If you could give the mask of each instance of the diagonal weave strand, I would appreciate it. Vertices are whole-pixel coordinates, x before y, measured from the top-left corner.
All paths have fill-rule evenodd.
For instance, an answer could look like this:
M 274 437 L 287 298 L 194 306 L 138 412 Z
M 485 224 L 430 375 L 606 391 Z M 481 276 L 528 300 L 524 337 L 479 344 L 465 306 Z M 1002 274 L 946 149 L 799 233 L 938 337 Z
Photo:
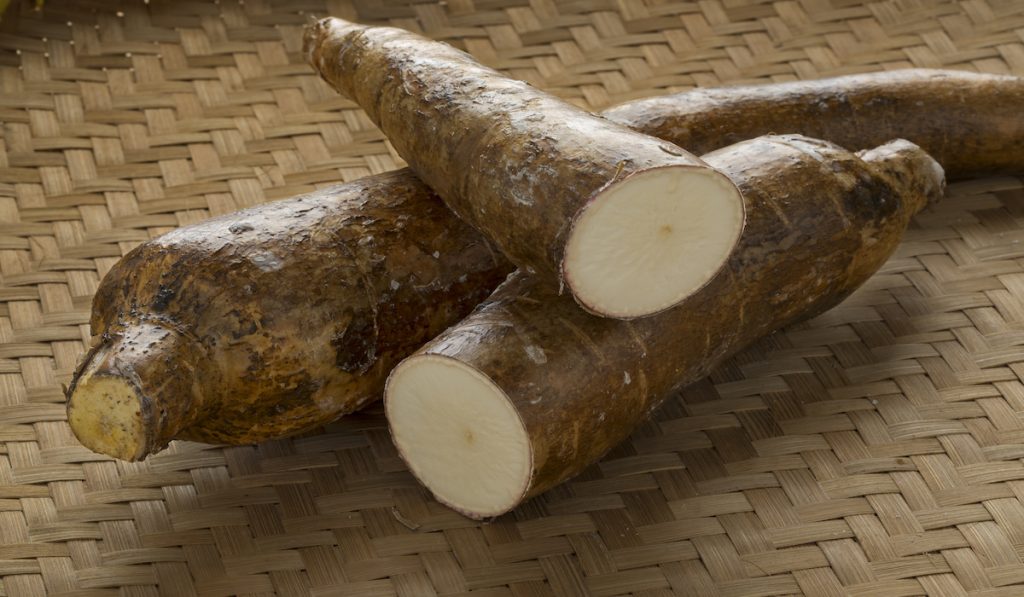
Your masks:
M 459 45 L 487 63 L 590 108 L 699 85 L 793 79 L 916 66 L 1024 75 L 1024 6 L 1017 0 L 851 2 L 847 0 L 447 0 L 227 0 L 216 2 L 48 0 L 40 12 L 28 0 L 16 4 L 0 22 L 0 482 L 0 595 L 547 595 L 1017 595 L 1024 592 L 1024 213 L 1024 179 L 983 179 L 953 186 L 945 203 L 918 218 L 898 253 L 868 285 L 832 312 L 761 341 L 670 402 L 626 443 L 575 480 L 486 525 L 468 521 L 434 503 L 405 470 L 375 409 L 304 437 L 230 449 L 182 443 L 140 465 L 116 462 L 81 449 L 66 427 L 61 389 L 87 343 L 90 294 L 116 259 L 140 241 L 212 215 L 398 167 L 399 161 L 364 115 L 317 80 L 299 56 L 300 30 L 310 13 L 402 26 Z

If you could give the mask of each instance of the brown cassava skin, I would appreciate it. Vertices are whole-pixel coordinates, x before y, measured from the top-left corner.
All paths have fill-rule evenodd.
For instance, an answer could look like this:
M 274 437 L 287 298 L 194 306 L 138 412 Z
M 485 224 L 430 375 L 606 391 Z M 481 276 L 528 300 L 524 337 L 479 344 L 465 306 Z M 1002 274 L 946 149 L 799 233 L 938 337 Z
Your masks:
M 478 249 L 488 246 L 481 235 L 462 223 L 408 169 L 371 177 L 297 199 L 271 203 L 218 221 L 247 222 L 245 213 L 278 217 L 291 227 L 267 232 L 268 236 L 231 235 L 245 246 L 225 249 L 207 239 L 214 227 L 223 234 L 224 224 L 207 222 L 174 231 L 172 246 L 164 246 L 165 238 L 149 241 L 133 251 L 104 278 L 93 304 L 92 330 L 96 347 L 87 355 L 68 390 L 71 397 L 85 368 L 99 358 L 98 373 L 130 380 L 140 388 L 147 442 L 131 459 L 140 459 L 178 437 L 237 445 L 295 434 L 326 423 L 380 395 L 388 368 L 466 314 L 513 269 L 501 255 Z M 1024 151 L 1002 151 L 1020 141 L 1019 130 L 1005 124 L 997 97 L 1020 103 L 1024 81 L 1016 78 L 941 71 L 907 71 L 885 74 L 888 86 L 877 86 L 874 75 L 840 77 L 825 85 L 806 83 L 828 98 L 840 87 L 850 98 L 872 93 L 901 104 L 901 90 L 913 87 L 920 96 L 918 111 L 933 115 L 928 119 L 906 117 L 890 125 L 892 134 L 923 142 L 948 136 L 935 126 L 945 124 L 952 131 L 963 119 L 986 131 L 989 150 L 967 153 L 945 150 L 944 165 L 966 177 L 1006 172 L 1024 174 Z M 874 134 L 872 127 L 857 127 L 842 103 L 829 102 L 813 123 L 784 111 L 745 98 L 771 96 L 773 87 L 691 91 L 669 97 L 671 101 L 637 102 L 644 110 L 630 110 L 631 103 L 614 109 L 616 119 L 668 135 L 684 146 L 718 147 L 699 127 L 667 128 L 665 122 L 714 122 L 723 137 L 752 121 L 768 131 L 815 124 L 859 148 Z M 277 291 L 293 289 L 290 299 L 277 301 L 244 291 L 249 282 L 244 268 L 236 271 L 239 252 L 302 246 L 297 240 L 315 230 L 324 231 L 344 218 L 362 221 L 375 217 L 384 233 L 360 245 L 352 234 L 348 243 L 319 243 L 316 253 L 296 253 L 266 282 Z M 433 293 L 428 311 L 377 318 L 378 328 L 353 318 L 371 303 L 381 305 L 392 298 L 388 265 L 424 280 L 436 275 L 445 291 Z M 305 328 L 320 313 L 349 313 L 323 329 L 351 320 L 353 324 L 343 346 L 332 334 L 320 334 L 316 345 Z M 350 372 L 359 359 L 339 355 L 357 353 L 378 338 L 405 338 L 401 346 L 387 339 L 391 352 L 373 350 L 387 360 L 373 364 L 361 375 Z M 217 320 L 233 310 L 261 323 L 244 334 Z M 368 268 L 353 261 L 369 249 L 392 257 L 384 264 Z M 221 355 L 205 363 L 193 337 L 206 336 Z M 979 84 L 963 86 L 959 95 L 937 93 L 956 77 L 967 77 Z M 440 251 L 436 263 L 422 257 L 438 242 L 451 242 L 452 251 Z M 369 295 L 352 292 L 355 270 L 364 272 Z M 156 326 L 177 331 L 152 346 Z M 266 350 L 264 332 L 288 349 Z M 392 225 L 406 212 L 414 225 L 402 227 Z M 73 428 L 88 447 L 90 429 L 77 428 Z M 178 307 L 168 316 L 160 293 Z M 664 110 L 665 119 L 653 117 L 651 110 Z M 225 292 L 213 300 L 211 285 Z M 306 333 L 302 345 L 288 338 Z M 252 352 L 258 367 L 244 364 Z M 989 113 L 1002 125 L 985 124 Z M 392 265 L 401 254 L 411 262 Z M 299 318 L 280 312 L 292 308 Z M 465 273 L 465 283 L 451 283 Z M 286 390 L 270 391 L 281 382 Z
M 460 50 L 401 29 L 359 25 L 328 17 L 307 27 L 305 45 L 308 60 L 328 83 L 361 106 L 422 180 L 437 192 L 457 215 L 481 231 L 515 264 L 546 279 L 572 286 L 572 278 L 563 270 L 565 248 L 575 222 L 583 208 L 612 183 L 638 173 L 664 167 L 707 168 L 697 157 L 674 145 L 623 127 L 482 65 Z M 723 187 L 732 186 L 721 176 Z M 581 302 L 583 308 L 598 308 Z
M 69 420 L 84 445 L 91 446 L 90 430 L 75 427 L 75 389 L 83 371 L 130 380 L 138 390 L 146 439 L 131 459 L 141 459 L 176 438 L 242 445 L 319 426 L 379 398 L 387 373 L 401 359 L 466 314 L 509 274 L 511 266 L 472 229 L 450 214 L 441 201 L 405 169 L 287 200 L 262 205 L 173 231 L 132 250 L 104 278 L 94 298 L 91 325 L 98 341 L 83 361 L 69 390 Z
M 740 188 L 746 200 L 748 221 L 738 246 L 727 265 L 709 285 L 674 308 L 652 317 L 625 322 L 591 316 L 532 277 L 517 271 L 468 317 L 442 334 L 404 363 L 425 354 L 455 359 L 477 369 L 504 391 L 521 419 L 532 444 L 533 476 L 521 499 L 536 495 L 575 475 L 626 438 L 672 391 L 707 374 L 717 363 L 772 330 L 819 313 L 839 303 L 887 261 L 913 215 L 928 202 L 940 199 L 944 185 L 941 169 L 919 148 L 903 140 L 866 153 L 866 162 L 833 145 L 797 136 L 756 138 L 704 156 L 706 162 L 728 175 Z M 386 388 L 385 408 L 394 407 Z
M 729 144 L 767 134 L 795 133 L 830 141 L 852 151 L 874 147 L 896 138 L 905 138 L 920 146 L 942 164 L 950 180 L 997 174 L 1019 174 L 1024 172 L 1024 78 L 946 70 L 910 69 L 767 85 L 692 90 L 676 94 L 630 102 L 604 111 L 605 118 L 675 143 L 699 155 Z

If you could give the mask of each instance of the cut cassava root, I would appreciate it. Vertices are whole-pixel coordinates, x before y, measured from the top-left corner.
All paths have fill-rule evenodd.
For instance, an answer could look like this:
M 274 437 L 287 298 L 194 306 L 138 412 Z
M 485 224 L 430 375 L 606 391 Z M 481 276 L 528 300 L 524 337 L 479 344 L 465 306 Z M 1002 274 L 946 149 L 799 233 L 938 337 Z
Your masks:
M 489 252 L 481 235 L 461 222 L 408 169 L 367 178 L 295 200 L 287 200 L 255 208 L 253 214 L 267 213 L 270 219 L 245 219 L 245 212 L 231 216 L 239 233 L 253 225 L 252 234 L 234 234 L 223 244 L 184 241 L 192 235 L 200 242 L 220 225 L 208 222 L 179 229 L 170 250 L 158 238 L 135 249 L 103 279 L 93 305 L 92 329 L 95 344 L 72 381 L 69 393 L 69 422 L 82 443 L 96 451 L 126 459 L 139 459 L 176 437 L 241 445 L 292 434 L 326 423 L 380 395 L 388 368 L 466 314 L 513 269 L 500 255 Z M 893 85 L 879 87 L 875 76 L 859 75 L 829 80 L 828 86 L 808 83 L 828 99 L 840 89 L 859 106 L 854 114 L 871 116 L 873 106 L 915 104 L 916 111 L 934 115 L 929 118 L 907 117 L 889 126 L 888 132 L 940 149 L 944 164 L 962 177 L 1008 172 L 1024 174 L 1024 152 L 1004 148 L 1024 146 L 1021 130 L 1005 124 L 1007 111 L 1024 103 L 1024 80 L 990 75 L 910 70 L 884 74 Z M 772 111 L 770 102 L 749 103 L 749 97 L 772 97 L 771 87 L 684 92 L 629 115 L 632 125 L 671 135 L 680 145 L 714 149 L 719 145 L 698 126 L 665 128 L 665 122 L 713 123 L 724 138 L 732 131 L 829 130 L 854 147 L 866 147 L 876 134 L 871 126 L 859 126 L 844 102 L 826 101 L 816 119 L 794 119 L 792 111 Z M 274 252 L 277 245 L 298 242 L 315 230 L 319 236 L 341 222 L 378 220 L 386 235 L 321 244 L 307 257 L 320 263 L 312 272 L 301 256 L 283 262 L 271 284 L 294 288 L 293 308 L 307 311 L 307 300 L 318 304 L 310 313 L 343 313 L 347 333 L 306 336 L 296 353 L 288 338 L 296 333 L 295 319 L 275 315 L 282 307 L 244 289 L 248 281 L 219 276 L 233 269 L 238 250 Z M 220 357 L 204 363 L 202 374 L 190 375 L 197 354 L 167 340 L 145 352 L 123 351 L 112 346 L 131 346 L 141 321 L 167 321 L 165 300 L 191 297 L 190 313 L 175 316 L 173 330 L 187 338 L 206 336 L 223 350 L 227 343 L 242 340 L 242 355 L 260 334 L 283 339 L 289 350 L 258 350 L 258 368 Z M 408 276 L 439 285 L 421 319 L 407 319 L 417 311 L 388 310 L 393 282 Z M 237 339 L 210 324 L 232 309 L 241 314 L 259 314 L 259 328 Z M 944 149 L 956 130 L 986 131 L 985 149 L 967 153 Z M 363 271 L 368 304 L 384 305 L 384 315 L 373 321 L 364 302 L 349 310 L 349 301 L 363 299 L 350 293 L 357 271 Z M 353 373 L 354 355 L 383 339 L 400 337 L 403 343 L 385 342 L 390 350 L 374 350 L 358 365 L 365 373 Z M 309 375 L 278 393 L 270 392 L 282 373 L 301 368 Z M 951 79 L 961 76 L 981 84 L 962 84 L 959 94 L 941 93 Z M 291 230 L 261 231 L 263 224 L 278 221 L 295 223 Z M 452 251 L 437 245 L 439 230 L 452 237 Z M 386 269 L 396 262 L 390 255 L 402 254 L 399 279 Z M 163 356 L 172 360 L 166 375 L 152 362 Z M 163 419 L 146 414 L 155 410 L 143 404 L 162 405 Z M 189 379 L 193 385 L 185 388 L 168 380 Z M 415 225 L 399 225 L 405 215 L 416 218 Z M 336 274 L 316 276 L 332 263 Z M 219 416 L 231 417 L 230 424 L 210 419 Z M 214 299 L 211 284 L 225 291 Z M 94 385 L 85 380 L 123 382 Z M 754 121 L 763 129 L 741 128 Z M 359 262 L 379 264 L 367 271 Z M 313 317 L 297 325 L 303 332 Z M 664 110 L 660 120 L 650 110 Z M 103 361 L 99 376 L 91 376 Z
M 512 268 L 479 234 L 450 214 L 442 202 L 407 170 L 361 180 L 289 200 L 262 205 L 180 229 L 135 248 L 105 276 L 94 299 L 91 327 L 98 340 L 79 366 L 68 391 L 68 419 L 73 431 L 86 448 L 127 460 L 139 460 L 177 438 L 239 445 L 289 435 L 323 424 L 379 398 L 386 375 L 395 364 L 469 311 L 506 277 Z
M 450 46 L 399 29 L 363 26 L 328 17 L 307 28 L 306 51 L 310 62 L 327 82 L 362 106 L 412 168 L 462 218 L 484 233 L 516 264 L 547 279 L 558 279 L 585 309 L 603 316 L 625 319 L 649 315 L 672 306 L 704 285 L 725 262 L 743 227 L 743 201 L 732 182 L 683 149 L 593 115 L 517 80 L 509 79 Z
M 735 142 L 770 133 L 794 133 L 827 140 L 852 151 L 874 147 L 896 138 L 904 138 L 920 146 L 941 164 L 950 180 L 997 174 L 1024 174 L 1024 78 L 949 70 L 907 69 L 796 82 L 695 90 L 631 102 L 605 110 L 602 115 L 618 123 L 673 142 L 699 155 Z
M 795 136 L 756 138 L 707 155 L 703 159 L 733 179 L 747 200 L 747 226 L 726 267 L 706 287 L 675 308 L 648 318 L 624 322 L 593 317 L 522 271 L 515 274 L 471 315 L 398 365 L 389 378 L 385 392 L 385 408 L 394 442 L 415 476 L 443 503 L 474 519 L 495 516 L 578 473 L 624 439 L 674 388 L 703 376 L 722 359 L 771 330 L 832 307 L 865 281 L 892 254 L 913 214 L 941 196 L 944 183 L 941 167 L 917 146 L 900 140 L 863 153 L 861 159 L 832 144 Z

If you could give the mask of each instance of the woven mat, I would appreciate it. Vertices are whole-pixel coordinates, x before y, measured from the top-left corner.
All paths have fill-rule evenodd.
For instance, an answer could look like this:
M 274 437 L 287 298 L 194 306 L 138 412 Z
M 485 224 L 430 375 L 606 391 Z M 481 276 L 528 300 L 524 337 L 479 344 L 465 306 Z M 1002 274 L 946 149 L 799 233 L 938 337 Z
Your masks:
M 173 228 L 242 207 L 394 168 L 401 163 L 364 116 L 315 78 L 299 56 L 300 30 L 309 13 L 392 23 L 461 45 L 485 62 L 589 107 L 700 85 L 803 78 L 895 67 L 942 67 L 1024 75 L 1024 3 L 1018 0 L 856 2 L 852 0 L 593 0 L 362 0 L 224 0 L 217 2 L 46 1 L 42 12 L 25 0 L 0 21 L 0 488 L 0 594 L 7 595 L 507 595 L 1024 595 L 1024 178 L 988 179 L 955 185 L 939 208 L 919 217 L 895 258 L 855 296 L 822 317 L 764 339 L 670 402 L 627 442 L 579 478 L 487 525 L 468 521 L 438 505 L 414 482 L 395 453 L 379 410 L 359 414 L 305 437 L 231 449 L 182 443 L 140 465 L 115 462 L 83 450 L 68 431 L 61 391 L 88 339 L 87 312 L 99 278 L 130 247 Z

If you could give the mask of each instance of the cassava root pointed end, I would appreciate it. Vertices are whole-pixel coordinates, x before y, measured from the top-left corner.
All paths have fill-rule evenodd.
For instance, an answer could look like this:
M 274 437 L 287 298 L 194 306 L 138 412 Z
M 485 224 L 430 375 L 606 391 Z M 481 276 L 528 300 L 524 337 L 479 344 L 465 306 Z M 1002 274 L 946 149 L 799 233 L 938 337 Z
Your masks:
M 943 197 L 946 186 L 945 171 L 936 159 L 918 145 L 904 139 L 896 139 L 874 148 L 857 152 L 858 157 L 883 171 L 908 198 L 919 197 L 929 205 L 936 203 Z M 914 213 L 925 206 L 923 205 L 914 205 Z
M 335 17 L 325 17 L 316 19 L 309 19 L 303 31 L 303 40 L 302 53 L 308 64 L 312 65 L 322 72 L 323 64 L 316 51 L 323 45 L 325 38 L 332 36 L 342 36 L 353 30 L 365 29 L 366 26 L 351 22 Z
M 706 284 L 724 265 L 739 239 L 745 220 L 744 203 L 740 192 L 727 177 L 711 169 L 684 166 L 656 168 L 642 171 L 609 185 L 582 209 L 571 230 L 562 267 L 566 283 L 581 306 L 597 315 L 625 319 L 648 316 L 674 306 Z
M 78 376 L 68 398 L 68 422 L 74 434 L 83 445 L 93 451 L 126 461 L 137 461 L 145 457 L 150 443 L 142 416 L 141 397 L 137 387 L 124 377 L 96 372 L 109 355 L 110 346 L 101 346 L 91 355 L 90 360 Z
M 490 518 L 505 513 L 522 501 L 530 486 L 532 471 L 532 447 L 524 425 L 508 397 L 496 384 L 474 368 L 454 359 L 428 354 L 409 357 L 392 372 L 385 391 L 385 409 L 394 442 L 411 471 L 441 502 L 468 517 L 476 519 Z

